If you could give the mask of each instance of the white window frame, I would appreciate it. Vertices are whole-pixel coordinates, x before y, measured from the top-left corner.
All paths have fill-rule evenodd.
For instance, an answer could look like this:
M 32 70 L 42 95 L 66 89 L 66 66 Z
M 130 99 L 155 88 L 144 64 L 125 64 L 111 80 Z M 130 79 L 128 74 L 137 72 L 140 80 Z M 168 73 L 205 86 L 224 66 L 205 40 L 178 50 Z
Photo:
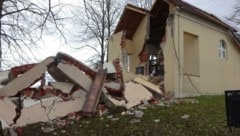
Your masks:
M 220 40 L 219 42 L 218 49 L 218 57 L 221 59 L 226 60 L 227 58 L 227 51 L 226 47 L 227 49 L 226 42 L 224 40 Z

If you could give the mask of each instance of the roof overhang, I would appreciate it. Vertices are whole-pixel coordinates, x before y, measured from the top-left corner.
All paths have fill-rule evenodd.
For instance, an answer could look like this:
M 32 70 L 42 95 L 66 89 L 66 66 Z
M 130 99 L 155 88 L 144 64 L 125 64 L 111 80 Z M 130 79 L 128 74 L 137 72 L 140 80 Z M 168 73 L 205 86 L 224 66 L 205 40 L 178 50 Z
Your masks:
M 132 39 L 133 36 L 138 27 L 141 22 L 141 21 L 145 16 L 148 12 L 148 10 L 136 7 L 132 5 L 128 4 L 125 7 L 125 8 L 120 19 L 114 32 L 114 34 L 124 30 L 128 31 L 126 33 L 126 38 L 128 39 Z
M 231 35 L 237 43 L 239 46 L 240 44 L 240 33 L 239 33 L 235 30 L 230 30 L 230 33 Z

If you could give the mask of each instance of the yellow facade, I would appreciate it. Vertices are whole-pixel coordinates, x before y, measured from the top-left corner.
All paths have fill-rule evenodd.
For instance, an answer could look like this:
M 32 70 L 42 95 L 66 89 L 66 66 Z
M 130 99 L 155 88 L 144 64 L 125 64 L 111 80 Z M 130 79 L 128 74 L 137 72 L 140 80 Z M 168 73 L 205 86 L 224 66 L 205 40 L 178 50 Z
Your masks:
M 170 13 L 171 15 L 167 21 L 166 30 L 166 41 L 163 46 L 164 62 L 164 90 L 167 92 L 172 92 L 175 97 L 184 97 L 200 95 L 200 94 L 209 95 L 223 94 L 225 90 L 240 89 L 240 50 L 236 47 L 238 46 L 231 36 L 227 29 L 189 13 L 170 5 Z M 138 56 L 142 48 L 147 35 L 148 23 L 148 14 L 142 20 L 132 39 L 127 39 L 127 52 L 131 57 L 130 72 L 135 73 L 136 67 L 143 66 L 145 64 L 141 64 Z M 118 33 L 113 36 L 115 40 L 114 42 L 109 39 L 109 60 L 113 60 L 117 57 L 121 57 L 119 41 L 122 35 Z M 224 40 L 226 44 L 226 59 L 219 58 L 219 40 Z
M 175 72 L 175 81 L 170 81 L 166 80 L 166 82 L 175 82 L 174 94 L 178 97 L 193 96 L 201 94 L 210 95 L 219 94 L 223 94 L 225 90 L 240 89 L 240 53 L 236 43 L 231 36 L 228 30 L 214 24 L 208 21 L 204 20 L 189 13 L 180 10 L 174 12 L 174 34 L 174 38 L 176 49 L 177 55 L 179 58 L 179 63 L 175 54 Z M 224 40 L 226 43 L 226 59 L 219 58 L 218 53 L 218 46 L 220 40 Z M 188 48 L 189 44 L 194 44 L 199 46 L 198 49 L 192 49 L 192 53 L 189 55 L 186 48 Z M 197 71 L 193 71 L 186 65 L 190 65 L 192 69 Z M 192 41 L 191 36 L 195 38 L 195 41 Z M 173 44 L 167 44 L 173 47 Z M 199 50 L 199 53 L 194 51 Z M 166 90 L 170 90 L 167 87 Z M 167 65 L 165 68 L 167 69 Z M 184 58 L 189 57 L 191 58 Z

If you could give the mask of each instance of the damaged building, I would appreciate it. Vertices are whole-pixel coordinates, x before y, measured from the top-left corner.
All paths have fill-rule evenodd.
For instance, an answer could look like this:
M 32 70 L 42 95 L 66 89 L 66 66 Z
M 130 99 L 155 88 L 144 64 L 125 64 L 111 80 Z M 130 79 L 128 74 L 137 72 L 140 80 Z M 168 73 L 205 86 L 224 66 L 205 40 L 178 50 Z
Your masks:
M 109 51 L 108 60 L 113 60 L 116 58 L 120 58 L 125 72 L 130 72 L 136 74 L 140 74 L 150 76 L 150 80 L 160 86 L 162 90 L 177 97 L 181 97 L 203 95 L 223 94 L 224 90 L 231 89 L 240 89 L 240 67 L 239 36 L 236 30 L 213 15 L 191 5 L 181 0 L 157 0 L 150 10 L 143 9 L 129 4 L 126 6 L 118 23 L 114 33 L 109 39 Z
M 202 95 L 223 94 L 224 90 L 231 89 L 239 89 L 240 76 L 240 52 L 239 48 L 240 42 L 237 31 L 214 16 L 187 3 L 180 0 L 157 0 L 150 10 L 139 8 L 128 4 L 125 8 L 115 30 L 114 34 L 108 39 L 108 62 L 96 71 L 86 65 L 78 60 L 64 53 L 59 53 L 55 56 L 49 57 L 39 63 L 29 64 L 14 67 L 7 71 L 0 72 L 0 110 L 0 121 L 3 128 L 19 127 L 38 122 L 51 122 L 56 119 L 75 115 L 74 119 L 83 116 L 93 116 L 102 109 L 117 106 L 123 106 L 128 110 L 142 104 L 161 99 L 168 94 L 179 97 Z

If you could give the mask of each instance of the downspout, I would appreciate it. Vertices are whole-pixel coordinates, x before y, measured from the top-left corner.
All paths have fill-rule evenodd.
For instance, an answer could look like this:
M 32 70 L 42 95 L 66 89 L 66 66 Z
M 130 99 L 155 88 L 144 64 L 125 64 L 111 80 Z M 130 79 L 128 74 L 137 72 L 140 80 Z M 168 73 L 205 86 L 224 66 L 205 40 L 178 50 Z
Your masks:
M 181 66 L 180 68 L 181 64 L 181 60 L 180 57 L 181 59 L 180 52 L 180 22 L 179 18 L 180 20 L 180 10 L 178 10 L 180 8 L 177 7 L 177 12 L 178 11 L 179 11 L 178 15 L 177 13 L 178 17 L 178 38 L 177 36 L 178 40 L 178 58 L 179 56 L 178 62 L 179 60 L 178 65 L 179 63 L 178 68 L 178 82 L 179 92 L 179 96 L 177 97 L 180 97 L 181 93 L 181 80 L 180 82 L 181 78 Z

